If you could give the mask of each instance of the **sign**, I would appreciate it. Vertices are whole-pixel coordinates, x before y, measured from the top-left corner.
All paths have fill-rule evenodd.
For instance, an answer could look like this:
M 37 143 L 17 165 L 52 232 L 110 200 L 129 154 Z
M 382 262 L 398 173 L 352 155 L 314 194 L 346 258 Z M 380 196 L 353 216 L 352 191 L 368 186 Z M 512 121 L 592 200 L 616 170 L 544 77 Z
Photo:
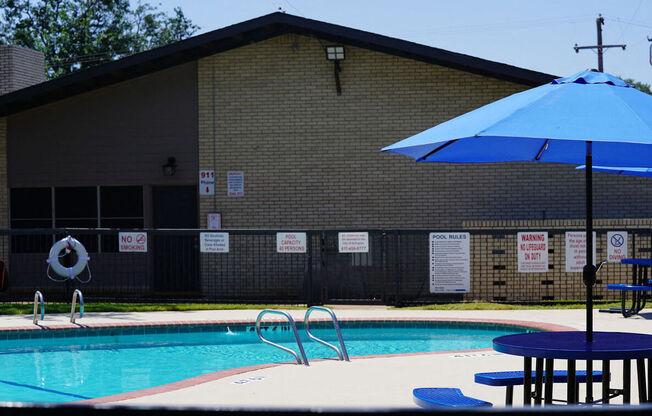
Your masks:
M 143 232 L 120 232 L 118 236 L 119 240 L 119 252 L 147 252 L 147 233 Z
M 565 237 L 566 266 L 565 270 L 567 273 L 576 272 L 582 272 L 584 265 L 586 265 L 586 232 L 566 232 Z M 594 263 L 599 263 L 596 259 L 596 234 L 594 231 L 593 236 L 593 255 Z
M 215 195 L 215 175 L 214 170 L 199 170 L 199 195 Z
M 607 232 L 607 262 L 616 262 L 620 263 L 621 259 L 627 258 L 628 250 L 628 233 L 625 231 L 617 231 L 613 232 Z
M 222 228 L 221 219 L 221 214 L 219 213 L 208 213 L 207 216 L 207 229 L 214 230 L 218 230 Z
M 430 293 L 461 293 L 470 291 L 470 233 L 430 233 Z
M 365 253 L 369 252 L 369 245 L 368 232 L 338 232 L 339 253 Z
M 295 233 L 277 233 L 277 253 L 307 253 L 306 237 L 306 233 L 302 232 Z
M 229 253 L 229 234 L 224 232 L 217 232 L 215 233 L 200 233 L 200 252 L 205 253 Z
M 520 232 L 517 234 L 518 254 L 518 272 L 523 273 L 544 273 L 548 272 L 548 232 Z
M 240 197 L 244 196 L 244 173 L 241 171 L 228 171 L 227 174 L 227 195 L 230 197 Z

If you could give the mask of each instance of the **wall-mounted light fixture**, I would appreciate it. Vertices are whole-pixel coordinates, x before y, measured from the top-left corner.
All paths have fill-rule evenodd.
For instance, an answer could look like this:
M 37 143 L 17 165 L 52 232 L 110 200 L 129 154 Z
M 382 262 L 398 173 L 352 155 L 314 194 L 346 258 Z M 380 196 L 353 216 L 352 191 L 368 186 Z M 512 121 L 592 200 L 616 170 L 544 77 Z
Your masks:
M 341 72 L 340 61 L 345 59 L 345 50 L 343 46 L 326 46 L 325 51 L 327 60 L 334 62 L 334 71 L 336 86 L 337 94 L 341 96 L 341 88 L 339 76 L 339 72 Z
M 177 166 L 175 157 L 168 157 L 167 162 L 166 164 L 162 165 L 163 173 L 164 176 L 173 176 L 176 172 L 176 168 Z

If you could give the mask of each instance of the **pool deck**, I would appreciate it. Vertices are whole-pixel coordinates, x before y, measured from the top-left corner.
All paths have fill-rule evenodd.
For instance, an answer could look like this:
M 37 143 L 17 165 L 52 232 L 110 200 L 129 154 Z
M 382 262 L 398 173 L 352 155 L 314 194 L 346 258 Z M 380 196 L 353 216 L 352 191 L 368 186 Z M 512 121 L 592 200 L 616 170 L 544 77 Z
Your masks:
M 418 387 L 459 387 L 467 395 L 504 406 L 504 387 L 493 387 L 474 383 L 472 374 L 479 372 L 522 369 L 522 358 L 506 355 L 489 349 L 463 352 L 446 352 L 366 358 L 352 358 L 351 363 L 334 360 L 311 360 L 308 367 L 291 362 L 218 372 L 156 388 L 87 401 L 87 403 L 158 406 L 190 406 L 232 408 L 299 408 L 303 409 L 326 408 L 415 408 L 412 399 L 412 389 Z M 552 329 L 563 328 L 585 330 L 585 310 L 440 311 L 428 311 L 369 307 L 337 306 L 333 309 L 339 319 L 412 319 L 508 321 Z M 76 322 L 81 326 L 146 325 L 154 323 L 184 323 L 208 321 L 234 322 L 243 321 L 254 322 L 260 310 L 221 311 L 154 312 L 150 313 L 88 313 Z M 652 309 L 647 309 L 635 316 L 626 319 L 619 314 L 594 312 L 594 331 L 607 331 L 652 333 Z M 0 316 L 0 329 L 34 329 L 31 316 Z M 70 327 L 69 316 L 51 314 L 39 323 L 44 329 L 55 327 Z M 622 366 L 617 363 L 612 366 L 612 387 L 619 387 L 622 382 Z M 637 384 L 632 370 L 632 403 L 638 403 Z M 522 405 L 522 388 L 516 387 L 514 394 L 515 406 Z M 557 383 L 554 397 L 565 398 L 565 386 Z M 305 310 L 288 311 L 298 321 L 302 321 Z M 555 369 L 563 369 L 566 362 L 555 361 Z M 600 395 L 600 384 L 594 384 L 594 395 Z M 310 319 L 321 318 L 316 311 Z M 578 369 L 583 369 L 583 363 L 578 362 Z M 618 398 L 611 403 L 623 403 Z M 580 394 L 585 394 L 583 385 Z

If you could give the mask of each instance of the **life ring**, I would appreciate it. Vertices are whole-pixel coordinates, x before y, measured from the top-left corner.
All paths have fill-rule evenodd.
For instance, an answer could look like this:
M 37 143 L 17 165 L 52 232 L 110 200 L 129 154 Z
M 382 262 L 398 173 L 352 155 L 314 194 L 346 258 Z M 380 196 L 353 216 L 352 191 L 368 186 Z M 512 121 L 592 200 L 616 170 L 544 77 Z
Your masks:
M 56 274 L 73 279 L 83 271 L 90 259 L 86 250 L 82 243 L 70 236 L 68 236 L 55 243 L 50 250 L 49 257 L 46 261 Z M 59 253 L 64 250 L 68 253 L 73 249 L 77 255 L 77 263 L 71 267 L 64 267 L 59 260 Z

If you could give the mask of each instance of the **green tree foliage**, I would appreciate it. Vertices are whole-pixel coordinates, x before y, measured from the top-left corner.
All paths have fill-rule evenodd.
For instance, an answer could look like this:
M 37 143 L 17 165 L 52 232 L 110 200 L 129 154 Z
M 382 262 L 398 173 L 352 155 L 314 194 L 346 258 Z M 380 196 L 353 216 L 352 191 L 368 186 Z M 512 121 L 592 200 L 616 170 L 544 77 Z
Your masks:
M 128 0 L 0 0 L 0 44 L 14 44 L 42 51 L 45 56 L 47 77 L 53 78 L 156 47 L 178 41 L 193 35 L 199 28 L 186 18 L 180 8 L 174 8 L 174 16 L 169 16 L 147 3 L 140 3 L 132 9 Z
M 650 85 L 642 82 L 636 81 L 630 78 L 627 78 L 623 80 L 636 88 L 637 89 L 648 94 L 652 94 L 652 91 Z

